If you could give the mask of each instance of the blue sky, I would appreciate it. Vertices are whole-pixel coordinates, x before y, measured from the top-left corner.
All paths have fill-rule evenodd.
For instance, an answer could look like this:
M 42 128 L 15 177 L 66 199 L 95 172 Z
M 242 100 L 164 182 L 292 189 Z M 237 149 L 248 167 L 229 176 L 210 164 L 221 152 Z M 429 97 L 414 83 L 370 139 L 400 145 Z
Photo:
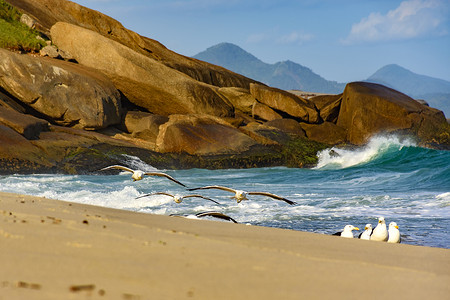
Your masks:
M 157 40 L 173 51 L 188 56 L 193 56 L 209 47 L 222 42 L 232 42 L 267 63 L 290 60 L 310 68 L 325 79 L 346 82 L 366 79 L 384 65 L 393 63 L 398 64 L 416 73 L 443 79 L 450 81 L 450 0 L 297 0 L 281 0 L 277 1 L 259 0 L 73 0 L 81 5 L 97 10 L 118 20 L 127 28 L 147 37 Z

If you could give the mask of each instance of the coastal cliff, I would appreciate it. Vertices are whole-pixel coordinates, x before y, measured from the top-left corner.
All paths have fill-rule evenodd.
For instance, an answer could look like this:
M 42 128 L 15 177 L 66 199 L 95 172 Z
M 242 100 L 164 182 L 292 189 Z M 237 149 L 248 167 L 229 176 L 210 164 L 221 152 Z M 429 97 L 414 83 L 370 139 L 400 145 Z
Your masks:
M 422 104 L 399 92 L 382 85 L 364 82 L 349 83 L 342 94 L 317 96 L 307 99 L 279 89 L 273 88 L 220 67 L 175 53 L 156 41 L 124 28 L 119 22 L 101 13 L 65 0 L 11 0 L 5 1 L 17 10 L 21 20 L 34 30 L 46 45 L 39 52 L 19 47 L 6 47 L 0 50 L 0 169 L 2 173 L 58 172 L 71 173 L 92 172 L 107 164 L 120 163 L 122 154 L 138 156 L 147 163 L 160 168 L 234 168 L 276 166 L 306 167 L 316 164 L 318 151 L 334 145 L 362 145 L 373 135 L 394 133 L 412 137 L 421 145 L 445 149 L 450 148 L 450 129 L 443 112 Z

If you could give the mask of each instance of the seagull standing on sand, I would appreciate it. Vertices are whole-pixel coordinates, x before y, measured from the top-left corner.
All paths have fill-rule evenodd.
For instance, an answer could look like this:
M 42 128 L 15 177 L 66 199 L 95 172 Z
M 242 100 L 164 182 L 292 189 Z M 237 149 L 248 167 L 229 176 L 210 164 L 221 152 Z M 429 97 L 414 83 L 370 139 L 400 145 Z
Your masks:
M 152 176 L 166 177 L 168 179 L 176 183 L 185 187 L 187 187 L 186 186 L 169 175 L 159 172 L 146 172 L 139 170 L 133 170 L 129 168 L 123 166 L 117 165 L 113 165 L 104 168 L 99 171 L 102 171 L 112 169 L 117 169 L 129 172 L 131 172 L 133 181 L 137 181 L 143 179 L 145 175 Z
M 401 241 L 400 233 L 398 227 L 398 226 L 395 222 L 391 222 L 389 225 L 389 229 L 388 231 L 389 237 L 387 242 L 390 243 L 400 243 Z
M 347 225 L 343 228 L 345 229 L 341 232 L 338 232 L 332 235 L 340 236 L 346 238 L 354 238 L 352 230 L 359 230 L 359 228 L 355 227 L 352 225 Z
M 153 193 L 147 194 L 137 197 L 136 198 L 136 199 L 149 196 L 158 195 L 163 195 L 168 196 L 173 198 L 173 199 L 176 203 L 180 203 L 186 198 L 195 197 L 205 199 L 213 202 L 220 205 L 221 204 L 214 200 L 203 196 L 198 194 L 187 195 L 183 196 L 177 195 L 173 195 L 168 193 L 162 192 L 156 192 L 158 193 Z
M 370 240 L 377 241 L 387 241 L 388 239 L 388 233 L 384 217 L 380 217 L 378 220 L 378 224 L 373 231 Z
M 370 240 L 371 238 L 371 234 L 372 236 L 373 229 L 371 224 L 366 224 L 365 229 L 365 231 L 360 234 L 359 237 L 360 239 L 365 240 Z
M 222 186 L 215 185 L 213 186 L 209 186 L 187 189 L 190 191 L 201 189 L 217 189 L 226 191 L 231 192 L 235 194 L 232 198 L 237 200 L 237 203 L 239 203 L 243 200 L 249 200 L 246 195 L 258 195 L 270 197 L 274 199 L 283 201 L 291 205 L 295 205 L 297 203 L 295 202 L 287 199 L 274 194 L 269 193 L 265 192 L 248 192 L 241 190 L 237 190 L 230 188 Z

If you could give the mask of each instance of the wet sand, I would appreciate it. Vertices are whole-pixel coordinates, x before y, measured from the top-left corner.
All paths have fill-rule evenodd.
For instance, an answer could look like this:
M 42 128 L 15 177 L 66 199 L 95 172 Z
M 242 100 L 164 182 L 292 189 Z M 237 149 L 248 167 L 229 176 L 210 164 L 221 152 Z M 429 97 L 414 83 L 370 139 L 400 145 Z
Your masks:
M 450 250 L 446 249 L 348 239 L 327 235 L 222 222 L 145 214 L 8 193 L 0 193 L 0 299 L 240 299 L 450 299 Z

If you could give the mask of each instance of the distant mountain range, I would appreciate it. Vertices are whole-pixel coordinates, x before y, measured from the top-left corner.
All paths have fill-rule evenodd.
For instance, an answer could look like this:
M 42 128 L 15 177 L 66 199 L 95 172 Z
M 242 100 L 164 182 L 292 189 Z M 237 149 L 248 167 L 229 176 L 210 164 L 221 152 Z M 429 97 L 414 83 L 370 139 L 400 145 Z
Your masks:
M 325 79 L 308 68 L 292 61 L 285 61 L 272 64 L 265 63 L 236 45 L 229 43 L 221 43 L 204 50 L 193 57 L 225 68 L 271 86 L 286 90 L 300 90 L 310 92 L 337 94 L 343 92 L 346 83 L 339 83 L 335 81 L 330 81 Z M 428 76 L 416 74 L 398 65 L 392 64 L 381 68 L 372 75 L 366 81 L 382 84 L 406 94 L 415 99 L 422 99 L 427 101 L 430 105 L 443 111 L 448 118 L 450 115 L 450 82 L 441 79 L 433 78 Z
M 293 90 L 293 89 L 312 92 L 337 94 L 343 92 L 346 83 L 340 83 L 333 81 L 329 81 L 318 75 L 308 68 L 289 60 L 272 64 L 265 63 L 236 45 L 229 43 L 221 43 L 207 49 L 204 51 L 194 56 L 194 58 L 218 65 L 230 70 L 266 84 L 270 86 L 279 88 L 285 90 Z

